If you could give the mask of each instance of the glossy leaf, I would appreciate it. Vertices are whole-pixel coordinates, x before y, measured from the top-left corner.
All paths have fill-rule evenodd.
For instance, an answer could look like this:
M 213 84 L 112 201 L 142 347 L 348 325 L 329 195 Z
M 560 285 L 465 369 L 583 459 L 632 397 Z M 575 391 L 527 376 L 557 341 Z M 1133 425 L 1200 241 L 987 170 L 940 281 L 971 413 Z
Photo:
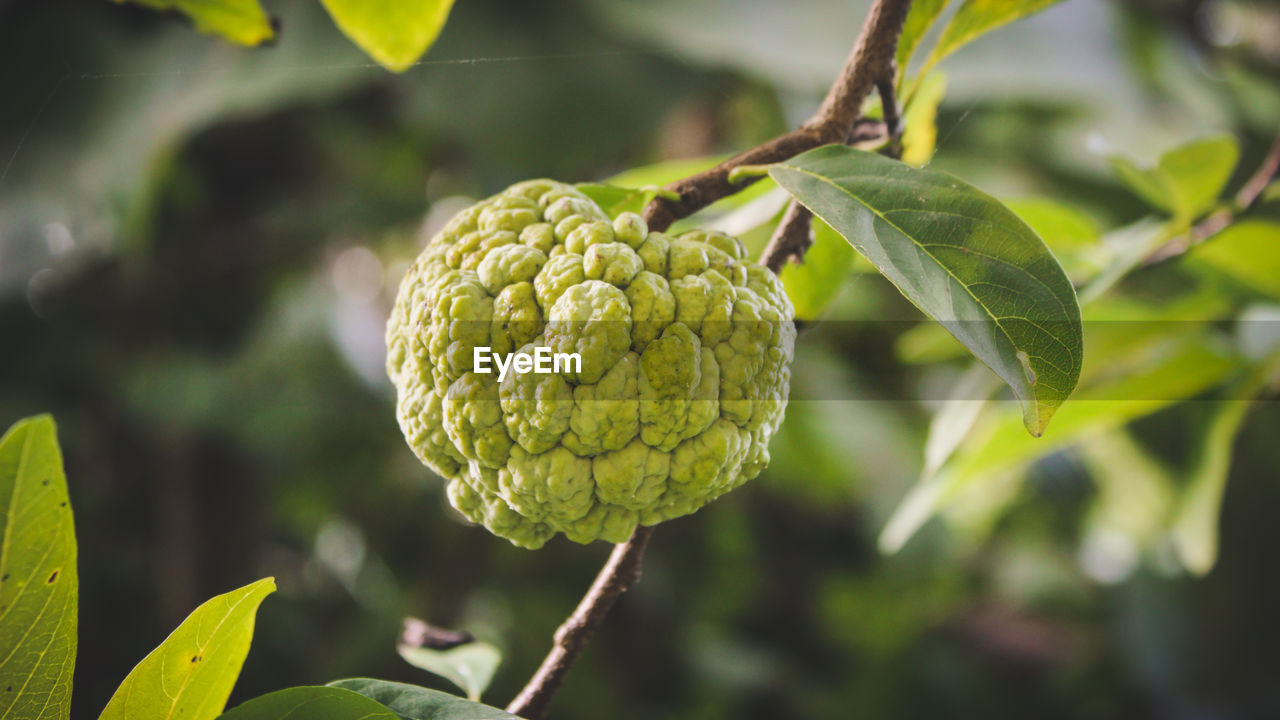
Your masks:
M 278 691 L 252 699 L 219 716 L 220 720 L 402 720 L 399 716 L 383 705 L 366 696 L 350 690 L 323 686 L 301 686 Z
M 1211 267 L 1218 271 L 1226 274 L 1253 290 L 1280 299 L 1280 222 L 1259 219 L 1236 222 L 1221 232 L 1191 250 L 1188 259 Z
M 910 167 L 882 156 L 842 146 L 825 146 L 771 167 L 770 174 L 815 214 L 843 236 L 920 309 L 943 326 L 1011 386 L 1022 404 L 1025 425 L 1034 436 L 1042 433 L 1050 418 L 1076 386 L 1082 361 L 1081 320 L 1075 292 L 1057 260 L 1026 224 L 992 197 L 948 174 Z
M 947 56 L 978 37 L 1004 25 L 1040 11 L 1061 0 L 966 0 L 952 18 L 925 62 L 920 72 L 921 76 Z
M 1125 374 L 1110 378 L 1082 390 L 1061 408 L 1053 426 L 1037 441 L 1018 431 L 1019 413 L 999 407 L 945 468 L 935 476 L 917 484 L 894 512 L 881 535 L 879 544 L 883 552 L 895 552 L 941 507 L 966 488 L 1007 471 L 1019 469 L 1041 457 L 1074 444 L 1089 434 L 1107 431 L 1212 388 L 1238 366 L 1235 359 L 1216 348 L 1203 336 L 1193 334 L 1169 340 L 1156 356 Z
M 1221 194 L 1235 167 L 1239 157 L 1238 143 L 1232 136 L 1223 135 L 1193 141 L 1163 154 L 1153 168 L 1141 168 L 1125 157 L 1113 156 L 1110 160 L 1113 170 L 1124 184 L 1154 207 L 1168 212 L 1180 221 L 1189 222 L 1211 208 Z
M 435 41 L 444 25 L 454 0 L 320 0 L 337 26 L 358 46 L 384 67 L 395 72 L 402 72 L 416 63 Z
M 405 661 L 418 668 L 448 679 L 464 691 L 469 699 L 478 701 L 489 685 L 502 657 L 501 652 L 491 644 L 482 642 L 471 642 L 442 650 L 425 647 L 417 647 L 403 644 L 398 647 L 398 652 Z
M 899 86 L 911 57 L 915 50 L 937 18 L 946 7 L 948 0 L 914 0 L 909 8 L 897 46 L 895 56 L 898 73 Z
M 189 17 L 197 30 L 203 33 L 218 35 L 234 43 L 249 46 L 256 46 L 273 39 L 275 35 L 271 20 L 257 0 L 129 0 L 135 3 L 159 10 L 176 10 Z M 127 0 L 114 0 L 122 4 Z
M 1174 547 L 1183 565 L 1195 575 L 1205 575 L 1214 567 L 1218 554 L 1218 523 L 1225 489 L 1231 465 L 1234 443 L 1254 399 L 1280 372 L 1280 351 L 1257 366 L 1216 404 L 1205 429 L 1198 437 L 1198 447 L 1188 483 L 1175 518 L 1171 535 Z
M 854 249 L 838 234 L 823 222 L 815 218 L 813 223 L 814 244 L 806 253 L 802 263 L 789 263 L 782 268 L 779 276 L 800 320 L 814 320 L 819 319 L 850 278 L 855 257 Z
M 77 645 L 77 547 L 64 470 L 53 419 L 46 415 L 19 421 L 0 440 L 0 535 L 4 540 L 0 553 L 0 720 L 62 720 L 69 716 L 72 677 Z
M 939 106 L 945 94 L 947 84 L 945 75 L 935 71 L 923 80 L 918 90 L 910 99 L 904 111 L 903 120 L 904 126 L 902 138 L 902 161 L 908 164 L 919 167 L 928 164 L 935 152 L 937 139 L 937 127 L 936 120 Z
M 265 578 L 244 587 L 208 600 L 187 617 L 171 635 L 136 666 L 117 690 L 102 713 L 100 720 L 132 720 L 136 718 L 181 718 L 185 720 L 205 720 L 217 717 L 222 711 L 234 685 L 251 643 L 256 612 L 262 600 L 275 589 L 274 579 Z
M 408 684 L 365 678 L 343 679 L 330 683 L 330 687 L 347 689 L 369 697 L 393 711 L 403 720 L 519 720 L 516 716 L 502 710 L 438 691 Z

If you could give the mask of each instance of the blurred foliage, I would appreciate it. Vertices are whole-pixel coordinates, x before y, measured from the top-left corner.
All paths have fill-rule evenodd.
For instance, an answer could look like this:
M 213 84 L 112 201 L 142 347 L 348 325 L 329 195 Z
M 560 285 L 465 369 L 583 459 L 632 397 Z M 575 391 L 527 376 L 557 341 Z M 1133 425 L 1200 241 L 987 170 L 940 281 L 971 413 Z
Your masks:
M 671 158 L 712 158 L 758 142 L 808 116 L 844 57 L 867 3 L 586 0 L 559 5 L 480 0 L 459 3 L 430 53 L 401 76 L 370 66 L 314 1 L 277 0 L 278 41 L 253 50 L 230 46 L 144 8 L 81 0 L 64 3 L 0 3 L 0 417 L 52 412 L 59 420 L 80 544 L 81 650 L 72 703 L 76 717 L 98 713 L 128 670 L 205 598 L 271 574 L 281 589 L 261 606 L 254 644 L 231 704 L 287 686 L 367 675 L 451 689 L 396 655 L 402 616 L 469 630 L 505 654 L 486 697 L 495 703 L 517 692 L 608 551 L 557 541 L 535 554 L 455 521 L 441 490 L 400 440 L 382 367 L 382 323 L 400 271 L 459 204 L 535 175 L 636 187 L 661 181 L 614 175 Z M 832 246 L 792 272 L 836 278 L 812 283 L 812 318 L 798 340 L 792 403 L 764 476 L 699 514 L 666 525 L 655 535 L 642 582 L 623 599 L 557 697 L 556 717 L 577 718 L 866 717 L 1275 717 L 1280 580 L 1267 571 L 1276 536 L 1279 407 L 1260 401 L 1240 424 L 1223 409 L 1276 342 L 1273 238 L 1280 211 L 1274 192 L 1229 232 L 1173 261 L 1133 268 L 1170 222 L 1109 171 L 1111 154 L 1157 169 L 1162 152 L 1222 133 L 1239 142 L 1239 161 L 1222 175 L 1227 198 L 1259 164 L 1280 116 L 1276 5 L 1255 0 L 1071 0 L 1002 30 L 949 56 L 930 163 L 1006 200 L 1050 245 L 1079 285 L 1122 267 L 1087 308 L 1082 402 L 1065 404 L 1042 440 L 1029 439 L 1005 396 L 953 395 L 971 366 L 890 284 Z M 939 477 L 964 478 L 941 514 L 891 557 L 877 553 L 879 534 L 926 466 Z M 1220 502 L 1217 563 L 1203 580 L 1189 577 L 1171 529 L 1186 527 Z M 716 224 L 775 217 L 782 207 L 763 183 L 737 206 L 707 215 Z M 930 440 L 935 411 L 954 407 L 949 440 Z M 768 227 L 744 234 L 758 252 Z

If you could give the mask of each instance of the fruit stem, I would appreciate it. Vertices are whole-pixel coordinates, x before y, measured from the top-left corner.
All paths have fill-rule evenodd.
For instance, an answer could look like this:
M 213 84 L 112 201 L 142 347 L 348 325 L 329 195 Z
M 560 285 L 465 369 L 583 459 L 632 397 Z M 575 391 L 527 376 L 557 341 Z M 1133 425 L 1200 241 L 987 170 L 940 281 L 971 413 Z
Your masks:
M 616 545 L 608 560 L 575 610 L 555 633 L 553 647 L 531 679 L 507 708 L 508 712 L 529 720 L 542 720 L 546 715 L 551 699 L 562 683 L 570 667 L 585 647 L 590 635 L 603 620 L 618 598 L 640 578 L 642 560 L 653 530 L 653 526 L 639 526 L 627 542 Z

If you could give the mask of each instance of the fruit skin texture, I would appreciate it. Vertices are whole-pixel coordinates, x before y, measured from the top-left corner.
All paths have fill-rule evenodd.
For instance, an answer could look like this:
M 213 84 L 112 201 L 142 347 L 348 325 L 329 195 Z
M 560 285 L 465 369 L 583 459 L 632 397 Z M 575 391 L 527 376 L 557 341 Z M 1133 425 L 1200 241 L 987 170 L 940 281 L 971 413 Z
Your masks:
M 782 419 L 787 399 L 794 339 L 793 309 L 775 275 L 744 260 L 745 250 L 738 239 L 717 232 L 691 231 L 675 237 L 649 232 L 640 216 L 626 212 L 613 220 L 574 187 L 545 179 L 522 182 L 457 214 L 427 246 L 405 275 L 387 327 L 388 372 L 398 391 L 397 418 L 410 447 L 425 464 L 447 481 L 449 501 L 466 517 L 519 546 L 537 548 L 559 531 L 575 542 L 625 542 L 638 524 L 653 525 L 691 512 L 756 475 L 768 464 L 768 443 Z M 581 355 L 581 365 L 553 373 L 508 373 L 501 382 L 492 362 L 490 374 L 475 372 L 475 347 L 488 345 L 494 353 L 532 352 L 538 346 Z

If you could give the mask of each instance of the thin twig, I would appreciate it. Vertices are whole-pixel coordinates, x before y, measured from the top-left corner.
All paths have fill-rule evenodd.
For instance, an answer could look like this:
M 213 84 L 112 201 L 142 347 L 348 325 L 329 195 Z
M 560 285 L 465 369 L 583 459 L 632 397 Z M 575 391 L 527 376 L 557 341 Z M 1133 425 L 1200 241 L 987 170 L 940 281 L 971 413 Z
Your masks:
M 666 189 L 679 195 L 679 201 L 657 198 L 645 208 L 644 216 L 651 230 L 664 231 L 676 220 L 686 217 L 716 201 L 740 191 L 756 179 L 751 178 L 737 184 L 729 183 L 729 173 L 738 166 L 776 163 L 822 145 L 846 142 L 859 120 L 862 104 L 879 78 L 893 78 L 893 60 L 898 40 L 911 0 L 875 0 L 856 43 L 840 74 L 814 116 L 799 128 L 733 157 L 706 171 L 668 185 Z
M 895 159 L 900 159 L 902 154 L 902 135 L 904 130 L 900 111 L 898 107 L 894 84 L 894 79 L 896 75 L 896 64 L 890 61 L 890 74 L 886 77 L 879 78 L 876 82 L 876 88 L 881 101 L 885 127 L 888 141 L 881 152 L 886 155 Z
M 1258 199 L 1280 169 L 1280 134 L 1279 132 L 1259 167 L 1235 195 L 1233 207 L 1220 209 L 1212 213 L 1193 226 L 1186 232 L 1166 242 L 1145 258 L 1141 264 L 1145 266 L 1159 263 L 1184 254 L 1193 247 L 1208 240 L 1226 228 L 1241 214 L 1247 211 Z
M 1258 198 L 1280 170 L 1280 133 L 1279 131 L 1261 165 L 1237 193 L 1235 204 L 1239 210 L 1244 210 L 1251 206 Z
M 642 559 L 654 527 L 639 526 L 629 541 L 616 546 L 607 562 L 573 613 L 556 631 L 552 649 L 530 681 L 507 708 L 508 712 L 530 720 L 540 720 L 545 717 L 551 699 L 560 686 L 570 667 L 584 648 L 593 630 L 599 625 L 621 594 L 634 584 L 640 577 Z

